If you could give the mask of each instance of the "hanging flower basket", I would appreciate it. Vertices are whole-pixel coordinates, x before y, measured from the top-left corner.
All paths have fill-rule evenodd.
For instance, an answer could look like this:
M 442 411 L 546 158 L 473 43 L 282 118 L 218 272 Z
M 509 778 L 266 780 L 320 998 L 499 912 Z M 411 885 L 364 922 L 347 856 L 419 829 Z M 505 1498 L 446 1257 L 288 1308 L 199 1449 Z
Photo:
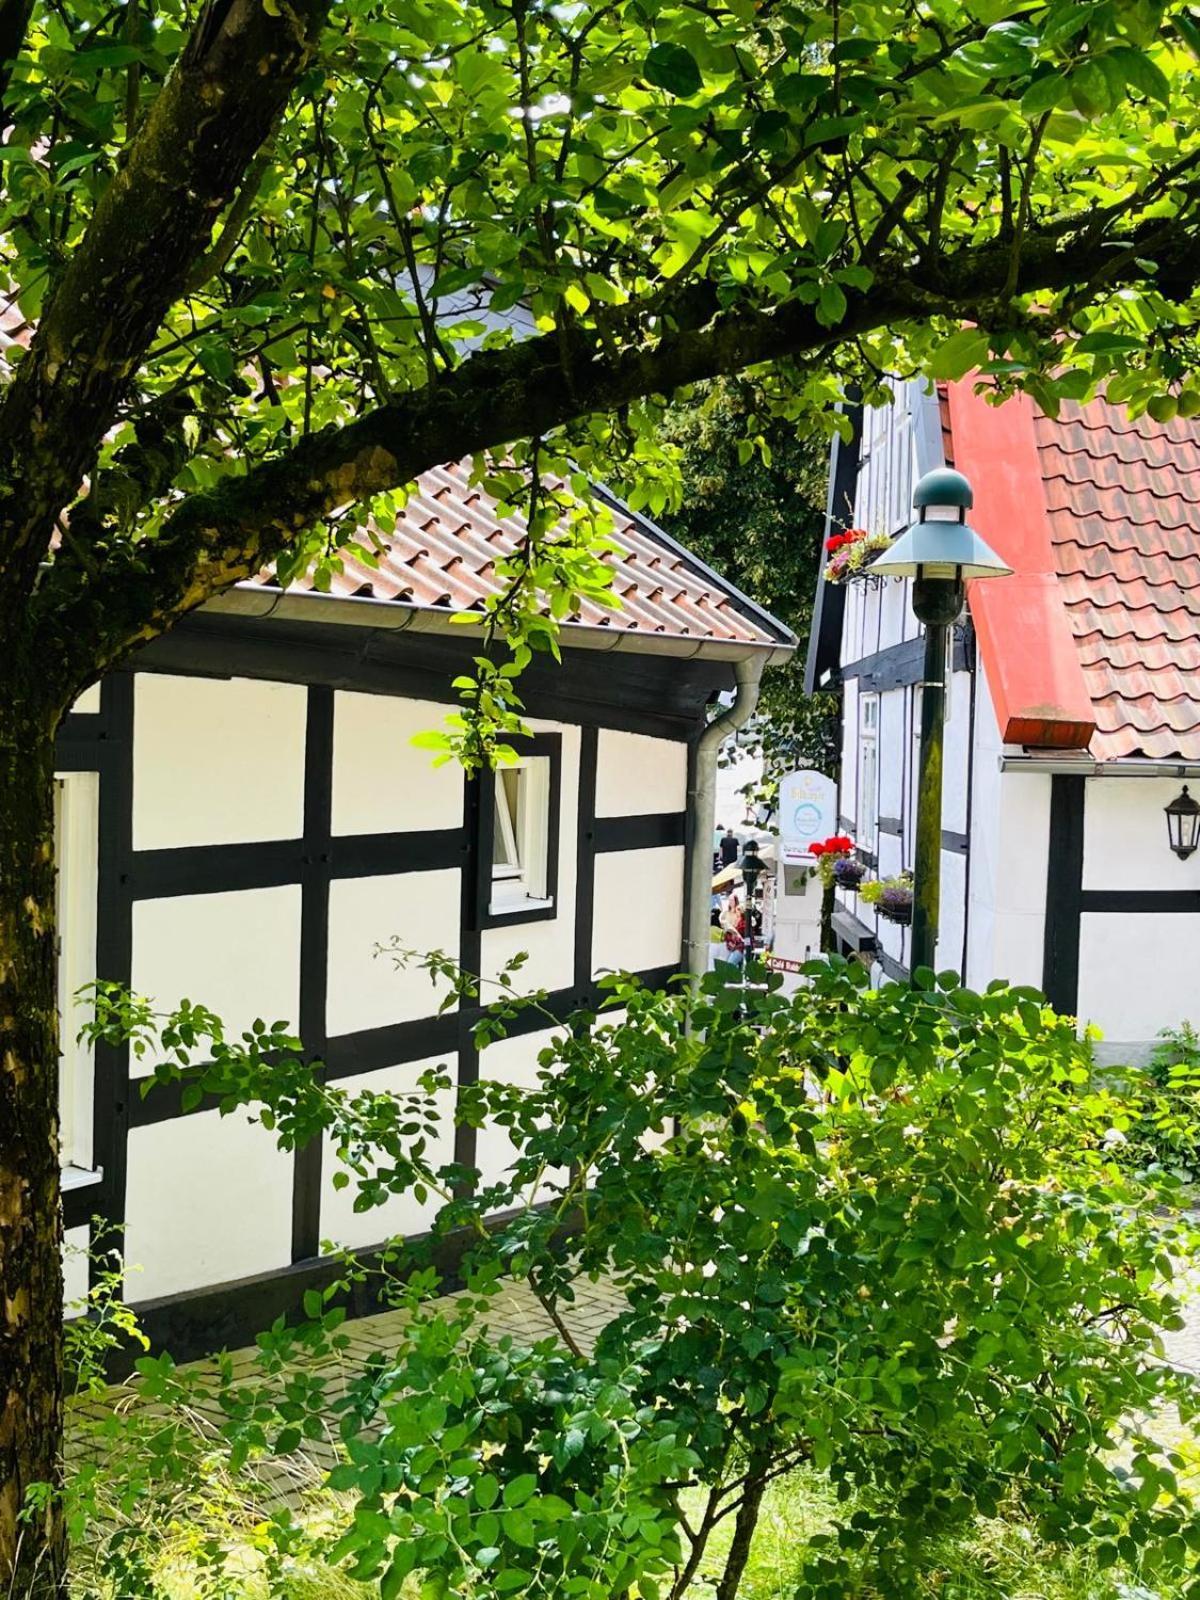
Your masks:
M 809 852 L 817 861 L 817 866 L 822 882 L 827 888 L 838 881 L 837 872 L 839 867 L 850 863 L 854 846 L 853 839 L 845 835 L 834 835 L 824 840 L 812 843 L 809 847 Z
M 905 873 L 896 877 L 864 883 L 858 891 L 863 902 L 873 906 L 883 918 L 898 924 L 905 925 L 911 924 L 913 899 L 913 881 L 910 874 Z
M 833 879 L 837 886 L 845 890 L 856 891 L 862 883 L 866 869 L 863 863 L 851 857 L 840 857 L 833 862 Z
M 823 577 L 828 583 L 844 585 L 857 582 L 872 586 L 879 586 L 885 581 L 882 576 L 870 573 L 867 569 L 874 558 L 892 545 L 891 537 L 883 534 L 873 534 L 864 529 L 858 528 L 834 534 L 825 542 L 826 560 Z

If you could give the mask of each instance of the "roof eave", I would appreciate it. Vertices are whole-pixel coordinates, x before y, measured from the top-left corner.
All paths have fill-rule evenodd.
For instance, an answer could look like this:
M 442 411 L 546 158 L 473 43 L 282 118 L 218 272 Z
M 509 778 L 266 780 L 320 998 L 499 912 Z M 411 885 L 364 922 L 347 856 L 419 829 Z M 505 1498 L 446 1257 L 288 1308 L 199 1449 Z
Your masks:
M 410 631 L 434 633 L 461 638 L 472 636 L 467 625 L 452 621 L 456 613 L 394 600 L 381 600 L 373 597 L 331 595 L 312 590 L 280 591 L 249 580 L 208 600 L 201 609 L 204 613 L 267 620 L 335 624 L 389 632 Z M 744 641 L 648 633 L 632 629 L 563 622 L 559 639 L 564 648 L 612 651 L 677 658 L 736 661 L 762 655 L 768 665 L 782 664 L 794 654 L 796 642 Z

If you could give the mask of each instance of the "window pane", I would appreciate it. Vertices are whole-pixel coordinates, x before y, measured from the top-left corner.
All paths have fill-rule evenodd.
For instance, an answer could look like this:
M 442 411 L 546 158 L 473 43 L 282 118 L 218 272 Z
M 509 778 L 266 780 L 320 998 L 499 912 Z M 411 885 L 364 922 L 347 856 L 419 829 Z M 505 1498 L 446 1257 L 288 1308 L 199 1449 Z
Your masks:
M 511 769 L 497 772 L 494 780 L 495 810 L 493 834 L 493 875 L 512 875 L 520 871 L 521 861 L 519 845 L 520 833 L 518 822 L 520 805 L 521 769 Z

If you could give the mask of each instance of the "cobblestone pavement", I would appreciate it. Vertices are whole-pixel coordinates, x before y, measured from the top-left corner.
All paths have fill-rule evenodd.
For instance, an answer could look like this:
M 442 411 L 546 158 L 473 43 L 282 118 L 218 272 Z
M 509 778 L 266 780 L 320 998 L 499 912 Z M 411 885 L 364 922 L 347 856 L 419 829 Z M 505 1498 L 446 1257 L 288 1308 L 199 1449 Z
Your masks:
M 283 1500 L 296 1501 L 318 1485 L 334 1458 L 332 1431 L 329 1442 L 313 1444 L 304 1457 L 273 1460 L 265 1464 L 259 1474 L 265 1510 Z M 338 1393 L 340 1377 L 347 1379 L 372 1355 L 395 1347 L 406 1313 L 393 1311 L 348 1322 L 342 1328 L 349 1344 L 329 1378 L 331 1399 Z M 489 1324 L 496 1338 L 507 1334 L 526 1343 L 555 1333 L 551 1320 L 525 1284 L 508 1284 L 498 1296 Z M 583 1284 L 579 1289 L 576 1303 L 563 1317 L 572 1335 L 582 1347 L 588 1348 L 616 1307 L 617 1297 L 608 1286 Z M 1200 1278 L 1198 1274 L 1189 1286 L 1185 1303 L 1186 1326 L 1164 1338 L 1168 1359 L 1200 1374 Z M 114 1406 L 137 1405 L 135 1384 L 116 1389 L 100 1400 L 77 1404 L 71 1409 L 78 1418 L 101 1418 Z M 68 1461 L 103 1448 L 103 1443 L 87 1436 L 86 1428 L 69 1432 Z M 197 1428 L 214 1432 L 222 1414 L 214 1407 L 207 1415 L 202 1405 L 193 1416 Z M 254 1366 L 254 1351 L 244 1349 L 233 1356 L 234 1372 L 250 1376 Z M 1168 1432 L 1175 1433 L 1176 1426 L 1168 1423 Z
M 261 1509 L 265 1514 L 282 1501 L 296 1502 L 318 1485 L 335 1459 L 336 1418 L 331 1416 L 328 1440 L 306 1443 L 302 1454 L 262 1461 L 255 1473 L 259 1485 Z M 341 1329 L 348 1343 L 341 1354 L 320 1363 L 331 1402 L 370 1356 L 395 1348 L 407 1314 L 403 1311 L 391 1311 L 346 1322 Z M 102 1462 L 109 1443 L 86 1424 L 105 1422 L 114 1410 L 139 1406 L 137 1380 L 110 1390 L 100 1398 L 72 1403 L 68 1413 L 67 1466 L 89 1459 Z M 487 1321 L 494 1338 L 510 1336 L 525 1344 L 556 1333 L 552 1321 L 526 1285 L 512 1282 L 499 1291 Z M 584 1350 L 590 1347 L 618 1303 L 611 1287 L 586 1284 L 577 1285 L 575 1305 L 559 1310 L 572 1337 Z M 202 1397 L 188 1415 L 199 1433 L 214 1436 L 224 1418 L 215 1400 L 207 1403 Z M 255 1376 L 255 1351 L 249 1348 L 232 1354 L 234 1376 Z M 190 1368 L 202 1374 L 211 1364 L 199 1361 Z

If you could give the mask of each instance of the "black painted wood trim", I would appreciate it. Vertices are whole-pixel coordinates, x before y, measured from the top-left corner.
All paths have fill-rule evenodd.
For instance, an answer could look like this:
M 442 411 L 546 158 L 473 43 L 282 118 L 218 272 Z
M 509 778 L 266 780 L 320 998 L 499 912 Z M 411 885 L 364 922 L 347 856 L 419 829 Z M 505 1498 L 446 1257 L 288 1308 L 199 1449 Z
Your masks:
M 595 819 L 596 850 L 603 853 L 676 846 L 681 847 L 685 842 L 687 817 L 685 811 L 632 816 L 602 817 Z
M 461 879 L 459 968 L 465 974 L 479 976 L 482 962 L 482 911 L 488 902 L 480 897 L 483 878 L 483 861 L 489 865 L 486 893 L 490 895 L 491 829 L 485 851 L 483 838 L 484 780 L 480 775 L 464 778 L 464 824 L 470 852 Z M 476 1084 L 479 1074 L 479 1052 L 472 1032 L 474 1019 L 461 1005 L 457 1012 L 457 1063 L 456 1080 L 460 1089 Z M 456 1117 L 454 1159 L 457 1164 L 468 1169 L 477 1167 L 477 1130 Z M 486 810 L 490 816 L 492 800 L 488 790 Z
M 282 886 L 300 881 L 305 842 L 299 839 L 287 841 L 277 840 L 219 845 L 204 845 L 135 851 L 131 857 L 128 890 L 133 899 L 154 899 L 206 893 L 232 892 Z
M 55 757 L 60 770 L 93 770 L 99 772 L 97 923 L 96 971 L 98 979 L 130 985 L 132 955 L 132 905 L 128 891 L 132 846 L 133 784 L 134 677 L 123 670 L 106 678 L 101 689 L 101 713 L 86 717 L 91 738 L 60 740 Z M 94 1056 L 93 1159 L 103 1170 L 102 1182 L 64 1194 L 63 1219 L 66 1227 L 80 1226 L 97 1214 L 119 1231 L 125 1218 L 130 1092 L 128 1047 L 97 1043 Z M 103 1240 L 110 1253 L 107 1262 L 91 1259 L 91 1283 L 123 1253 L 121 1232 L 115 1230 Z M 67 718 L 68 723 L 82 722 L 81 718 Z
M 877 830 L 881 833 L 896 836 L 901 836 L 903 831 L 902 821 L 900 817 L 882 816 L 877 819 Z
M 1058 775 L 1052 776 L 1042 986 L 1050 1005 L 1063 1014 L 1076 1015 L 1078 1006 L 1079 953 L 1084 844 L 1085 780 L 1082 776 Z
M 443 1054 L 450 1055 L 457 1051 L 461 1024 L 456 1010 L 437 1016 L 420 1018 L 333 1037 L 328 1040 L 325 1057 L 326 1077 L 330 1081 L 417 1061 Z
M 941 847 L 943 851 L 966 855 L 969 851 L 969 837 L 967 833 L 957 832 L 943 829 L 941 836 Z
M 305 755 L 299 1010 L 298 1026 L 306 1057 L 316 1063 L 323 1061 L 326 1046 L 334 717 L 333 690 L 315 685 L 308 690 Z M 315 1255 L 319 1249 L 323 1148 L 323 1140 L 317 1136 L 295 1152 L 293 1172 L 292 1259 L 297 1262 Z
M 1082 890 L 1079 897 L 1080 911 L 1088 913 L 1124 914 L 1137 913 L 1174 914 L 1200 914 L 1200 890 Z
M 137 670 L 227 678 L 239 676 L 457 704 L 453 678 L 471 669 L 480 641 L 465 630 L 457 637 L 412 631 L 233 617 L 200 611 L 180 620 L 168 633 L 138 651 Z M 563 635 L 571 666 L 567 672 L 551 657 L 536 657 L 522 677 L 522 698 L 527 716 L 575 725 L 607 727 L 686 742 L 705 724 L 705 708 L 713 693 L 735 687 L 733 663 L 703 658 L 660 657 L 620 651 L 575 650 Z
M 596 817 L 595 813 L 598 765 L 598 729 L 586 728 L 581 730 L 578 781 L 573 983 L 581 993 L 591 981 L 592 971 L 596 840 Z
M 155 1351 L 167 1350 L 176 1361 L 195 1359 L 220 1351 L 245 1347 L 280 1317 L 298 1317 L 307 1290 L 323 1289 L 346 1278 L 344 1261 L 337 1255 L 310 1259 L 258 1276 L 142 1302 L 134 1307 L 140 1326 Z M 415 1252 L 428 1258 L 440 1274 L 443 1293 L 462 1287 L 463 1260 L 479 1235 L 472 1229 L 463 1229 L 435 1240 L 430 1234 L 416 1235 L 407 1241 Z M 383 1281 L 377 1272 L 385 1247 L 355 1252 L 367 1270 L 369 1280 L 349 1282 L 340 1301 L 351 1320 L 389 1309 L 382 1295 Z M 113 1352 L 106 1363 L 107 1376 L 114 1383 L 129 1375 L 143 1351 L 140 1345 Z M 490 1218 L 489 1226 L 497 1230 L 516 1213 Z
M 331 877 L 341 879 L 461 868 L 470 850 L 465 829 L 456 827 L 438 830 L 420 830 L 364 835 L 334 836 L 330 843 Z
M 894 981 L 908 983 L 911 975 L 909 969 L 880 947 L 876 952 L 876 958 L 883 970 L 886 977 Z
M 863 406 L 855 401 L 847 405 L 845 413 L 850 425 L 850 439 L 844 440 L 838 436 L 833 447 L 824 532 L 818 566 L 818 573 L 808 651 L 805 666 L 805 694 L 812 694 L 820 688 L 822 679 L 828 671 L 837 679 L 842 639 L 846 593 L 845 586 L 826 584 L 823 576 L 826 558 L 825 542 L 831 534 L 843 530 L 853 522 L 855 495 L 860 464 Z
M 562 785 L 562 735 L 543 733 L 528 737 L 511 739 L 511 745 L 523 755 L 548 758 L 550 765 L 546 890 L 548 905 L 500 913 L 491 911 L 493 845 L 496 771 L 490 768 L 480 774 L 475 832 L 478 842 L 475 854 L 476 887 L 475 892 L 476 924 L 478 929 L 515 926 L 538 921 L 555 919 L 559 915 L 558 894 L 558 872 L 561 829 Z
M 876 693 L 914 685 L 921 681 L 924 669 L 924 637 L 921 633 L 841 667 L 842 679 L 857 678 L 860 693 Z M 951 663 L 954 672 L 969 670 L 970 660 L 965 641 L 956 636 L 953 641 Z

